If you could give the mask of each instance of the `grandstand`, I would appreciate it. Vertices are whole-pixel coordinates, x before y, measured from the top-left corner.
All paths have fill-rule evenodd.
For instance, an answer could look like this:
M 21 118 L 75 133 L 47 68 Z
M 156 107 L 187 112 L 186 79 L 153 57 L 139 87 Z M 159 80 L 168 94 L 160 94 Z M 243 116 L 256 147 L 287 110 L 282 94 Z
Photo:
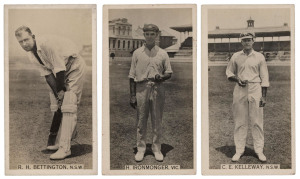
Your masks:
M 170 57 L 179 58 L 191 58 L 192 56 L 193 49 L 192 48 L 193 41 L 192 34 L 192 25 L 181 25 L 183 26 L 178 26 L 170 27 L 170 28 L 179 32 L 180 32 L 180 35 L 179 44 L 176 44 L 165 49 L 169 55 Z
M 291 42 L 290 41 L 290 28 L 287 23 L 284 23 L 283 26 L 275 27 L 254 27 L 254 22 L 251 18 L 247 22 L 248 26 L 246 28 L 232 29 L 222 29 L 218 26 L 213 30 L 208 32 L 208 56 L 210 61 L 228 61 L 232 55 L 234 53 L 241 50 L 243 48 L 240 42 L 239 36 L 241 32 L 249 31 L 254 32 L 256 36 L 255 41 L 253 48 L 254 50 L 262 53 L 265 57 L 267 61 L 290 61 Z
M 175 57 L 192 57 L 192 37 L 187 37 L 189 38 L 185 39 L 185 41 L 181 43 L 181 45 L 178 51 L 174 56 Z

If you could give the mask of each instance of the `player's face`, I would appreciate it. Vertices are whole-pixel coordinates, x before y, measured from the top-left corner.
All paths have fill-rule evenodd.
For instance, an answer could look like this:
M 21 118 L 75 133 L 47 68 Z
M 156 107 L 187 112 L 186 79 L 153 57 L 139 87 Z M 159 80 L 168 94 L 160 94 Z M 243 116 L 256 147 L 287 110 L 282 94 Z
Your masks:
M 144 31 L 144 35 L 146 43 L 147 44 L 154 44 L 155 42 L 156 36 L 157 38 L 157 33 L 154 31 L 146 31 L 145 33 Z
M 34 49 L 35 43 L 34 36 L 29 34 L 28 32 L 24 31 L 20 31 L 18 35 L 16 37 L 21 47 L 26 51 L 32 51 Z
M 242 42 L 243 47 L 245 50 L 249 50 L 252 49 L 253 44 L 254 42 L 252 38 L 245 38 L 247 39 L 242 39 L 241 44 Z

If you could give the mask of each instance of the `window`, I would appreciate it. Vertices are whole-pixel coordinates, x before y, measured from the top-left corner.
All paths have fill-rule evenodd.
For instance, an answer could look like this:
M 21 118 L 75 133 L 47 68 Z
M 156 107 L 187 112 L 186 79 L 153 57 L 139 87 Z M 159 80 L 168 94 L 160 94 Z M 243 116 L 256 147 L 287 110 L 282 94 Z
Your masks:
M 113 48 L 115 48 L 115 46 L 116 40 L 113 40 Z
M 137 49 L 139 46 L 139 41 L 137 41 Z
M 127 30 L 129 36 L 130 27 L 128 27 L 128 32 Z
M 125 49 L 125 40 L 123 40 L 123 49 Z
M 133 41 L 133 48 L 135 48 L 135 41 Z
M 113 34 L 115 34 L 115 27 L 113 27 Z
M 128 41 L 128 50 L 130 47 L 130 41 Z
M 121 27 L 119 27 L 118 30 L 119 33 L 118 33 L 120 36 L 121 28 Z
M 120 40 L 118 40 L 118 48 L 120 48 Z

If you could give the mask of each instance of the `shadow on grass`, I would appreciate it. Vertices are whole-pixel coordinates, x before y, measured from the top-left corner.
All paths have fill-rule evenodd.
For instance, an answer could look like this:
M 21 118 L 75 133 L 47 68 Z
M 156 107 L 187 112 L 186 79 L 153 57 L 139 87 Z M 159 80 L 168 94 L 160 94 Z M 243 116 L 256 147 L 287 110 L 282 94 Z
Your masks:
M 221 152 L 227 156 L 228 158 L 232 158 L 235 153 L 235 146 L 224 146 L 216 148 L 217 151 Z M 254 150 L 247 147 L 245 147 L 245 150 L 243 156 L 252 156 L 256 158 L 257 158 L 257 156 Z
M 75 144 L 77 145 L 72 145 L 71 149 L 72 155 L 71 153 L 71 157 L 75 157 L 87 154 L 92 152 L 92 145 L 86 144 Z M 45 150 L 40 151 L 45 154 L 51 154 L 56 152 L 57 151 L 53 151 L 45 149 Z
M 170 151 L 174 149 L 175 148 L 170 145 L 166 144 L 161 144 L 161 151 L 164 157 L 166 157 L 166 154 Z M 146 151 L 144 156 L 151 155 L 155 156 L 154 155 L 152 151 L 152 144 L 146 144 Z M 134 154 L 138 153 L 137 152 L 137 147 L 134 147 L 133 150 L 134 150 Z

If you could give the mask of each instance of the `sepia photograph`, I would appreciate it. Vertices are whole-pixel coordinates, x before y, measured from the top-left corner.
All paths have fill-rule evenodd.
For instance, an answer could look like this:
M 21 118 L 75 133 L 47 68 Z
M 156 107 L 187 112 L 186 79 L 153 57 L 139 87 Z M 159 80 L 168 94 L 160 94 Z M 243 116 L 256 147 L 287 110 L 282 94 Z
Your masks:
M 188 4 L 180 5 L 103 5 L 103 109 L 102 134 L 103 138 L 102 149 L 103 154 L 102 163 L 103 175 L 150 174 L 196 174 L 196 168 L 196 38 L 197 27 L 196 20 L 196 5 Z
M 97 96 L 96 71 L 96 5 L 4 5 L 5 27 L 5 99 L 5 159 L 6 175 L 94 175 L 98 173 L 97 158 L 97 121 L 96 100 Z
M 202 174 L 207 175 L 240 175 L 251 174 L 255 175 L 276 174 L 295 174 L 295 156 L 294 97 L 294 67 L 295 55 L 294 42 L 295 38 L 294 29 L 294 5 L 202 5 L 202 121 Z

